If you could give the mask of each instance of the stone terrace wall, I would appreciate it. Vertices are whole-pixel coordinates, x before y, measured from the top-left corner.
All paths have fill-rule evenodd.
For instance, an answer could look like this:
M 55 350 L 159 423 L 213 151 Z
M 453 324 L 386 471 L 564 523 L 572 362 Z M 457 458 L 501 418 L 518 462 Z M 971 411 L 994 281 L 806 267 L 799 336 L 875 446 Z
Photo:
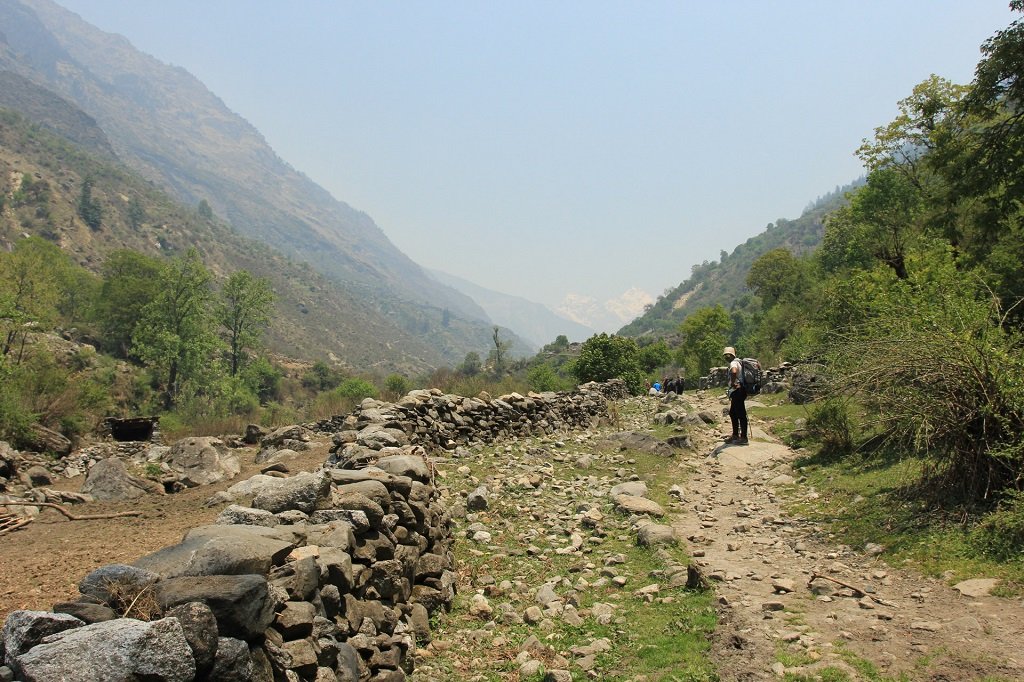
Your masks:
M 142 558 L 130 566 L 115 565 L 99 568 L 79 582 L 80 600 L 56 605 L 53 612 L 16 611 L 5 622 L 0 639 L 0 680 L 48 681 L 222 681 L 397 682 L 411 673 L 414 646 L 430 641 L 429 616 L 450 604 L 456 590 L 450 519 L 433 484 L 431 463 L 424 446 L 449 448 L 508 436 L 544 434 L 591 425 L 607 414 L 606 393 L 620 395 L 620 387 L 591 385 L 574 392 L 468 398 L 418 390 L 394 404 L 366 400 L 352 415 L 311 425 L 336 435 L 326 468 L 283 479 L 260 475 L 231 488 L 244 490 L 245 503 L 228 506 L 213 525 L 192 529 L 181 543 Z

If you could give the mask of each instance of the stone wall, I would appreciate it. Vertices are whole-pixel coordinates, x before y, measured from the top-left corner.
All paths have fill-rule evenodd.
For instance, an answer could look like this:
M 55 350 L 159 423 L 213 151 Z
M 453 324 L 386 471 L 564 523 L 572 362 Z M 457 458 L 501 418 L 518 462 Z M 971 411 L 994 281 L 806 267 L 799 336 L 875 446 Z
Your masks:
M 0 635 L 0 680 L 49 681 L 208 680 L 390 682 L 403 680 L 412 670 L 412 649 L 430 640 L 429 615 L 448 606 L 456 593 L 450 519 L 433 484 L 433 471 L 428 449 L 588 427 L 607 415 L 606 393 L 618 393 L 616 386 L 589 386 L 571 393 L 465 397 L 416 390 L 395 403 L 366 400 L 352 414 L 308 426 L 335 434 L 326 468 L 285 478 L 257 476 L 233 487 L 237 501 L 223 511 L 214 525 L 192 529 L 179 544 L 141 558 L 130 566 L 104 566 L 79 582 L 80 600 L 55 605 L 52 612 L 12 612 Z
M 775 367 L 763 368 L 764 380 L 762 387 L 762 393 L 777 393 L 785 390 L 794 368 L 791 363 L 787 362 Z M 727 387 L 729 379 L 727 366 L 711 368 L 708 375 L 699 378 L 698 385 L 699 389 L 723 388 Z

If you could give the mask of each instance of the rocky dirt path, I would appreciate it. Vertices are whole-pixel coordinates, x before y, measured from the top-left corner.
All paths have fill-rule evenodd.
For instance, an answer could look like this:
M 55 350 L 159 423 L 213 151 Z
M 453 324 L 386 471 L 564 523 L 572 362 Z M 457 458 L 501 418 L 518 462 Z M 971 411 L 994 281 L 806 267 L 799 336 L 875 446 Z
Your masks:
M 785 514 L 786 501 L 817 496 L 790 467 L 795 453 L 757 427 L 756 408 L 752 406 L 753 437 L 748 447 L 717 445 L 684 463 L 692 472 L 683 487 L 687 513 L 677 515 L 673 525 L 689 543 L 691 555 L 710 579 L 722 605 L 714 655 L 722 680 L 795 679 L 841 679 L 840 670 L 850 679 L 971 680 L 1024 680 L 1024 601 L 987 596 L 985 585 L 962 585 L 963 594 L 934 579 L 889 566 L 869 550 L 819 543 L 820 529 Z M 719 409 L 717 399 L 706 395 L 698 408 Z
M 725 402 L 711 391 L 676 403 L 685 413 L 718 417 L 718 425 L 688 427 L 692 447 L 666 459 L 644 459 L 628 450 L 607 450 L 610 429 L 466 449 L 439 460 L 438 469 L 456 521 L 459 595 L 452 613 L 438 620 L 435 641 L 420 651 L 415 679 L 428 682 L 506 680 L 684 680 L 895 681 L 1024 680 L 1024 604 L 1021 600 L 963 594 L 934 579 L 889 566 L 873 552 L 820 541 L 828 533 L 785 512 L 791 503 L 816 496 L 791 465 L 796 454 L 765 431 L 752 401 L 752 441 L 747 447 L 725 446 L 720 439 Z M 689 609 L 679 557 L 656 552 L 665 562 L 652 570 L 623 549 L 625 540 L 635 545 L 638 528 L 651 522 L 669 524 L 710 585 L 719 616 L 707 667 L 640 670 L 624 651 L 644 647 L 644 636 L 635 636 L 660 603 Z M 659 518 L 615 508 L 613 488 L 628 483 L 651 483 L 647 498 L 660 501 L 665 515 Z M 624 408 L 618 431 L 649 432 L 652 415 L 662 407 L 646 397 Z M 488 498 L 475 511 L 466 507 L 478 493 Z M 600 618 L 612 628 L 600 630 Z

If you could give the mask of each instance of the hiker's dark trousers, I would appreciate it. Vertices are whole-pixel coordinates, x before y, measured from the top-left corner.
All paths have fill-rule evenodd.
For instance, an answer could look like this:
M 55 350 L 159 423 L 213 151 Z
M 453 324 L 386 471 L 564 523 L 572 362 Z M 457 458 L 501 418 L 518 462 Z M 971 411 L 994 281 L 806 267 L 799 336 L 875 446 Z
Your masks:
M 745 405 L 745 400 L 747 395 L 746 388 L 742 387 L 733 390 L 730 396 L 731 403 L 729 413 L 732 426 L 732 433 L 734 437 L 738 435 L 741 438 L 747 438 L 748 426 L 748 420 Z

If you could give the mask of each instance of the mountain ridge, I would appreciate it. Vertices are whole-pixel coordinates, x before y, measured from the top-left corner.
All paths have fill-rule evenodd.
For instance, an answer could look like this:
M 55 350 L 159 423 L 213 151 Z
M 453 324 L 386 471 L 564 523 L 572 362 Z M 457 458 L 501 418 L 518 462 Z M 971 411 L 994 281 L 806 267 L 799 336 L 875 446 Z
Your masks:
M 98 30 L 71 12 L 47 0 L 0 0 L 0 24 L 6 27 L 0 42 L 0 70 L 10 71 L 70 101 L 98 123 L 120 160 L 188 205 L 206 201 L 215 212 L 238 230 L 313 266 L 339 284 L 377 301 L 380 308 L 401 308 L 405 317 L 430 316 L 446 308 L 478 327 L 474 337 L 490 331 L 484 311 L 469 298 L 430 279 L 421 267 L 396 248 L 368 215 L 339 200 L 279 157 L 250 123 L 227 108 L 218 97 L 184 69 L 168 65 L 135 49 L 126 38 Z M 446 357 L 477 348 L 462 338 L 441 339 Z

